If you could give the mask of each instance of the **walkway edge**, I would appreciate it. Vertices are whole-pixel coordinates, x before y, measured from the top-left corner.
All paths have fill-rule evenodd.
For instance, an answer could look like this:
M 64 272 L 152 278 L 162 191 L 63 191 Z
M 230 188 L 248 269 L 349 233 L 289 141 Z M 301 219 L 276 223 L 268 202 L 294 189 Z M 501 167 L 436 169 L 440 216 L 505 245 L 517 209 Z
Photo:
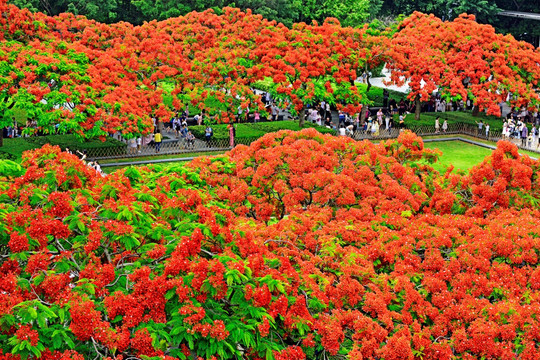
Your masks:
M 108 163 L 100 164 L 100 167 L 105 168 L 103 167 L 124 166 L 136 165 L 153 164 L 164 163 L 173 162 L 177 162 L 190 161 L 196 158 L 194 157 L 186 157 L 182 158 L 176 158 L 164 159 L 146 160 L 127 162 Z M 205 155 L 200 155 L 203 156 Z M 214 155 L 209 155 L 212 156 Z

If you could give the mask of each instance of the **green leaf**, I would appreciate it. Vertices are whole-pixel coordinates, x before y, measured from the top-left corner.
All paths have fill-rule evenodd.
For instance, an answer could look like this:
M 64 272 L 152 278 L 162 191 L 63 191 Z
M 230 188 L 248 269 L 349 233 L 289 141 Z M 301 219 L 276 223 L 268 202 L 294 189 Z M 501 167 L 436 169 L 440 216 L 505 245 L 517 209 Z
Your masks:
M 61 323 L 64 323 L 65 317 L 65 310 L 62 308 L 61 307 L 58 311 L 58 313 Z
M 37 313 L 36 309 L 35 309 L 32 307 L 28 307 L 27 312 L 28 310 L 28 312 L 32 318 L 32 319 L 36 319 L 37 317 Z
M 39 324 L 40 328 L 47 328 L 47 324 L 46 317 L 41 314 L 37 317 L 38 326 Z
M 36 358 L 40 358 L 41 354 L 41 352 L 35 347 L 30 346 L 29 349 L 36 357 Z
M 63 335 L 64 339 L 68 345 L 70 349 L 74 349 L 75 348 L 75 344 L 68 334 L 66 332 L 62 332 L 62 337 Z

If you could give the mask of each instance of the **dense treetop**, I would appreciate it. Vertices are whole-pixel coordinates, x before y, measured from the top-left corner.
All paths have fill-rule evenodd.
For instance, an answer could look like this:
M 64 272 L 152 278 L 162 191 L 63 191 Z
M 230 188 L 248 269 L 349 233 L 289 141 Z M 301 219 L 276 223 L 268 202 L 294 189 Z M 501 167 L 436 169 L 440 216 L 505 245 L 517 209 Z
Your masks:
M 423 148 L 422 138 L 404 132 L 399 139 L 376 144 L 321 134 L 312 129 L 296 133 L 285 131 L 266 135 L 248 147 L 239 146 L 224 156 L 197 159 L 186 166 L 128 168 L 102 178 L 72 155 L 50 146 L 25 154 L 22 165 L 0 161 L 0 359 L 40 358 L 45 359 L 139 358 L 144 359 L 326 359 L 330 356 L 392 359 L 538 359 L 540 296 L 539 162 L 518 155 L 516 146 L 502 141 L 492 155 L 465 175 L 450 172 L 441 175 L 429 167 L 438 154 Z
M 161 20 L 186 14 L 192 11 L 202 11 L 212 8 L 219 12 L 225 6 L 238 7 L 244 10 L 248 9 L 269 19 L 281 22 L 290 27 L 297 22 L 311 23 L 314 19 L 321 24 L 328 17 L 335 17 L 344 25 L 356 27 L 374 19 L 394 20 L 400 14 L 408 15 L 416 11 L 434 15 L 447 20 L 452 20 L 462 13 L 475 14 L 481 23 L 494 25 L 501 33 L 512 33 L 516 38 L 537 44 L 540 31 L 538 23 L 531 20 L 522 19 L 518 20 L 497 15 L 500 10 L 505 10 L 540 13 L 540 8 L 537 2 L 525 0 L 477 0 L 473 1 L 461 0 L 449 2 L 445 0 L 349 0 L 345 1 L 327 0 L 323 1 L 305 0 L 275 0 L 271 1 L 253 0 L 201 0 L 191 1 L 151 0 L 119 1 L 107 0 L 68 1 L 64 0 L 10 0 L 11 4 L 52 15 L 57 15 L 63 12 L 69 12 L 107 23 L 122 21 L 138 24 L 155 19 Z
M 369 25 L 358 28 L 342 26 L 336 18 L 329 18 L 323 23 L 298 23 L 288 27 L 247 11 L 225 7 L 221 15 L 209 10 L 136 26 L 125 22 L 106 24 L 68 13 L 53 17 L 19 8 L 0 0 L 0 102 L 0 126 L 10 125 L 13 108 L 24 109 L 43 131 L 73 132 L 82 137 L 102 137 L 119 131 L 128 138 L 153 131 L 152 117 L 168 122 L 173 114 L 190 106 L 216 120 L 228 122 L 239 109 L 265 111 L 260 99 L 251 89 L 263 80 L 271 84 L 268 89 L 282 105 L 290 104 L 303 122 L 306 106 L 324 100 L 354 114 L 366 100 L 354 81 L 360 74 L 385 62 L 395 70 L 394 81 L 399 83 L 406 79 L 412 80 L 411 100 L 426 95 L 438 86 L 443 95 L 457 99 L 471 99 L 478 109 L 499 113 L 498 103 L 506 99 L 508 92 L 513 94 L 513 105 L 538 106 L 540 94 L 534 92 L 540 78 L 540 51 L 529 44 L 495 33 L 492 27 L 477 24 L 472 17 L 463 15 L 451 22 L 444 22 L 435 17 L 416 13 L 405 19 L 398 28 L 382 29 Z

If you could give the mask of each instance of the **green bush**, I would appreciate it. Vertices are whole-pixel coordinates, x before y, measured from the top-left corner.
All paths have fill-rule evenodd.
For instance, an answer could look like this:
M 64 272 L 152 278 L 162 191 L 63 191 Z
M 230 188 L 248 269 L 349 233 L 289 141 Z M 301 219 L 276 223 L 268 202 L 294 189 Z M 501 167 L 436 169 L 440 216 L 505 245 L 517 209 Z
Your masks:
M 127 145 L 120 141 L 108 137 L 105 142 L 98 140 L 81 141 L 73 135 L 69 134 L 62 135 L 55 135 L 28 137 L 28 138 L 21 137 L 13 139 L 4 139 L 4 146 L 0 148 L 0 159 L 16 160 L 21 159 L 23 151 L 39 148 L 46 144 L 57 145 L 61 147 L 64 151 L 66 147 L 73 151 L 81 151 L 100 148 L 109 148 L 124 147 Z
M 366 94 L 367 98 L 373 102 L 372 106 L 377 107 L 382 107 L 384 98 L 383 93 L 384 89 L 378 87 L 372 86 Z M 398 104 L 401 99 L 406 99 L 407 95 L 408 94 L 404 93 L 388 89 L 389 95 L 389 100 L 394 99 Z M 367 84 L 357 82 L 356 85 L 362 92 L 365 92 L 367 88 Z
M 244 123 L 236 124 L 236 139 L 249 138 L 256 138 L 261 137 L 267 133 L 282 130 L 292 130 L 296 131 L 301 130 L 297 122 L 289 120 L 285 121 L 266 122 L 254 123 Z M 220 140 L 229 138 L 229 132 L 227 128 L 227 124 L 212 124 L 213 134 L 213 139 Z M 191 126 L 189 128 L 196 138 L 203 139 L 205 138 L 205 132 L 206 126 Z M 318 126 L 308 122 L 306 122 L 304 127 L 313 127 L 323 133 L 333 133 L 333 130 Z
M 453 111 L 451 112 L 441 112 L 421 113 L 419 121 L 414 119 L 414 114 L 407 114 L 405 121 L 406 125 L 411 126 L 422 126 L 426 125 L 430 126 L 434 126 L 436 117 L 440 115 L 441 121 L 441 127 L 445 118 L 448 122 L 448 124 L 455 123 L 463 123 L 472 125 L 476 125 L 476 122 L 481 120 L 485 123 L 489 123 L 491 131 L 502 131 L 503 120 L 499 117 L 486 115 L 482 113 L 477 116 L 473 116 L 471 112 L 463 112 Z M 393 116 L 396 124 L 399 120 L 399 115 Z

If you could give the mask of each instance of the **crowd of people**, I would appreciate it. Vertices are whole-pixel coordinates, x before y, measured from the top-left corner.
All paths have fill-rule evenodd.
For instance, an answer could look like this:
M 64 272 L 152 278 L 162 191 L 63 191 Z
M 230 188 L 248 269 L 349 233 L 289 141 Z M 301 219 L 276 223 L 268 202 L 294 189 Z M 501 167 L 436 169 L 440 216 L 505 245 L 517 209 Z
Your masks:
M 2 129 L 2 134 L 4 138 L 30 137 L 32 135 L 44 135 L 43 131 L 39 128 L 35 119 L 28 119 L 25 126 L 19 125 L 13 116 L 10 124 Z M 24 131 L 25 129 L 29 129 L 29 131 Z
M 389 134 L 395 129 L 400 130 L 406 127 L 405 123 L 406 111 L 401 112 L 397 111 L 396 113 L 399 114 L 399 122 L 394 125 L 394 113 L 391 109 L 385 108 L 379 108 L 376 112 L 372 113 L 372 111 L 367 105 L 364 114 L 357 113 L 352 116 L 344 111 L 338 111 L 338 119 L 337 123 L 332 120 L 332 113 L 330 105 L 324 101 L 314 107 L 308 109 L 307 119 L 315 124 L 335 130 L 341 136 L 346 136 L 357 137 L 363 134 L 371 135 L 375 137 L 380 136 L 381 132 L 385 131 Z
M 181 113 L 178 113 L 172 118 L 170 122 L 164 124 L 166 133 L 175 135 L 177 139 L 181 141 L 182 145 L 185 149 L 193 149 L 195 145 L 196 137 L 189 129 L 188 122 L 187 122 L 189 113 L 187 109 Z M 205 121 L 206 115 L 204 110 L 202 110 L 201 114 L 195 114 L 194 119 L 195 123 L 199 126 L 203 125 Z M 208 147 L 208 145 L 213 136 L 213 129 L 208 122 L 205 129 L 205 139 Z M 156 123 L 154 118 L 154 125 L 156 130 Z
M 406 128 L 405 119 L 407 115 L 415 112 L 416 103 L 402 98 L 399 102 L 389 96 L 388 89 L 383 89 L 383 107 L 371 109 L 366 105 L 362 112 L 351 115 L 342 111 L 338 111 L 337 119 L 333 119 L 332 107 L 330 103 L 322 101 L 315 106 L 308 106 L 307 113 L 307 120 L 315 124 L 332 129 L 339 135 L 359 138 L 367 136 L 378 137 L 382 134 L 391 134 Z M 164 129 L 160 129 L 157 118 L 153 118 L 154 131 L 148 135 L 124 140 L 118 132 L 120 140 L 127 141 L 128 155 L 135 155 L 142 152 L 143 147 L 150 146 L 158 153 L 160 153 L 165 134 L 179 140 L 184 149 L 194 149 L 197 139 L 188 126 L 188 109 L 176 113 L 169 122 L 164 122 Z M 540 148 L 540 114 L 530 112 L 523 108 L 519 109 L 513 108 L 503 121 L 501 138 L 520 141 L 522 146 Z M 472 109 L 471 101 L 446 101 L 436 92 L 429 101 L 421 103 L 422 111 L 427 112 L 440 112 L 443 117 L 445 112 Z M 282 110 L 273 100 L 269 93 L 261 93 L 261 99 L 265 105 L 269 120 L 275 121 L 279 119 L 279 114 L 287 110 Z M 204 109 L 200 114 L 196 114 L 191 122 L 200 126 L 205 123 L 204 140 L 209 148 L 214 133 L 206 115 Z M 261 115 L 260 111 L 250 112 L 249 108 L 238 107 L 235 122 L 261 122 Z M 13 117 L 13 124 L 2 129 L 5 138 L 22 136 L 24 127 L 19 126 Z M 477 136 L 484 136 L 488 139 L 493 136 L 489 123 L 478 120 Z M 25 127 L 32 130 L 24 132 L 24 136 L 43 135 L 35 120 L 29 118 Z M 437 116 L 435 120 L 435 133 L 445 133 L 448 129 L 448 120 Z M 227 128 L 229 133 L 230 146 L 235 147 L 236 128 L 234 124 L 229 124 Z M 99 162 L 90 164 L 100 173 Z
M 531 113 L 525 109 L 517 110 L 514 109 L 506 118 L 503 123 L 502 130 L 502 138 L 508 140 L 514 139 L 519 142 L 520 142 L 521 146 L 531 148 L 536 147 L 537 150 L 540 146 L 540 113 Z M 530 131 L 527 124 L 531 124 Z
M 164 139 L 164 135 L 166 134 L 179 140 L 185 149 L 193 149 L 195 146 L 196 136 L 189 130 L 188 121 L 188 110 L 176 113 L 169 122 L 164 122 L 163 134 L 158 125 L 158 121 L 154 116 L 153 121 L 153 130 L 148 136 L 133 138 L 127 140 L 128 148 L 128 154 L 133 155 L 140 153 L 145 146 L 151 146 L 157 154 L 161 151 L 161 147 Z M 210 125 L 206 125 L 205 134 L 206 142 L 209 142 L 213 135 L 213 130 Z M 203 125 L 204 111 L 201 114 L 194 115 L 194 120 L 197 125 Z
M 402 99 L 398 102 L 394 99 L 390 99 L 386 88 L 383 93 L 383 107 L 379 108 L 373 113 L 369 107 L 365 106 L 365 114 L 358 113 L 351 115 L 342 111 L 338 111 L 338 121 L 333 121 L 332 116 L 331 106 L 323 101 L 308 109 L 307 117 L 312 123 L 332 129 L 341 136 L 347 136 L 358 138 L 365 136 L 378 137 L 385 133 L 389 135 L 394 131 L 400 131 L 406 128 L 405 119 L 407 115 L 415 112 L 416 103 Z M 528 111 L 525 107 L 520 108 L 512 108 L 509 114 L 502 118 L 502 134 L 492 132 L 490 123 L 480 120 L 476 122 L 478 128 L 475 135 L 489 139 L 495 136 L 521 143 L 520 146 L 540 149 L 540 113 Z M 422 111 L 440 113 L 435 119 L 435 133 L 446 133 L 449 128 L 448 120 L 444 117 L 444 112 L 472 110 L 473 106 L 471 102 L 455 101 L 447 101 L 441 98 L 436 92 L 428 102 L 421 103 Z M 397 124 L 393 123 L 396 116 L 399 120 Z M 501 104 L 501 114 L 503 111 L 503 104 Z

